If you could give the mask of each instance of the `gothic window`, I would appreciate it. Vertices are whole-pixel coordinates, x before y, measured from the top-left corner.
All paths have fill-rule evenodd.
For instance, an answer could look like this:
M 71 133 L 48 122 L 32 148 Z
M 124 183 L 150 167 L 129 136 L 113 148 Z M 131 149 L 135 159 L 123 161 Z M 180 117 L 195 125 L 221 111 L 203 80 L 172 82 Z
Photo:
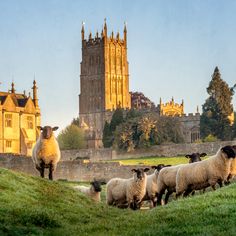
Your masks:
M 8 140 L 6 140 L 6 146 L 7 148 L 11 148 L 12 146 L 12 141 Z
M 12 114 L 5 114 L 5 127 L 12 127 Z
M 29 129 L 33 129 L 33 117 L 31 116 L 27 116 L 27 128 Z

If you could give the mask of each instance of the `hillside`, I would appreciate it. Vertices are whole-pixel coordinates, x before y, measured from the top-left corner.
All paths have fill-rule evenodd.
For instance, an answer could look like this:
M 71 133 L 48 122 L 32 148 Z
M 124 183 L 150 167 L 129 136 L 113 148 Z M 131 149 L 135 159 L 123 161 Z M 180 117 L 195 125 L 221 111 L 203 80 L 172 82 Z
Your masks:
M 61 182 L 51 182 L 47 180 L 21 174 L 4 169 L 0 169 L 0 235 L 108 235 L 190 235 L 235 235 L 236 229 L 236 183 L 213 192 L 209 192 L 205 194 L 176 201 L 172 201 L 169 205 L 162 207 L 158 207 L 152 210 L 144 210 L 138 211 L 124 210 L 108 207 L 103 203 L 96 205 L 82 195 L 70 188 L 67 183 Z

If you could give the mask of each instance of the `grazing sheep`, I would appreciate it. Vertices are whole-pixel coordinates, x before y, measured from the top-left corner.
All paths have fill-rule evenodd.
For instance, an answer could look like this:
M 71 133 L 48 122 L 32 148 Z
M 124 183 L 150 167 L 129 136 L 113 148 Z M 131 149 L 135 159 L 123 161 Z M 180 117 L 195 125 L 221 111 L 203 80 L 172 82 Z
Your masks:
M 198 153 L 191 153 L 193 154 L 188 154 L 184 157 L 189 158 L 189 163 L 193 163 L 196 162 L 201 161 L 201 158 L 199 157 L 203 157 L 207 155 L 206 153 L 200 153 L 202 154 Z
M 182 164 L 174 166 L 166 167 L 160 170 L 157 180 L 157 204 L 160 205 L 161 205 L 162 196 L 165 192 L 167 189 L 167 194 L 166 192 L 164 203 L 167 204 L 169 197 L 172 193 L 176 191 L 176 176 L 177 172 L 182 165 L 189 165 L 187 164 Z
M 94 180 L 94 181 L 90 183 L 91 185 L 90 187 L 84 186 L 74 186 L 75 189 L 80 191 L 81 192 L 85 194 L 89 197 L 96 202 L 100 202 L 101 201 L 100 194 L 102 190 L 101 184 L 102 185 L 106 183 L 104 182 L 98 181 Z
M 58 129 L 58 127 L 54 127 L 46 126 L 43 127 L 39 126 L 36 128 L 38 128 L 42 131 L 33 149 L 32 154 L 32 159 L 34 163 L 36 168 L 40 173 L 41 177 L 44 178 L 44 170 L 45 168 L 49 168 L 49 179 L 53 181 L 53 172 L 55 171 L 57 164 L 59 161 L 61 156 L 59 146 L 53 132 L 54 131 Z
M 157 182 L 157 202 L 160 206 L 161 204 L 162 195 L 165 193 L 165 190 L 167 190 L 167 193 L 166 193 L 164 203 L 167 204 L 168 202 L 169 196 L 174 192 L 176 192 L 176 176 L 177 172 L 182 165 L 189 165 L 187 164 L 179 164 L 181 165 L 173 166 L 166 168 L 160 171 Z M 199 158 L 207 155 L 206 153 L 200 153 L 202 154 L 196 153 L 191 153 L 193 154 L 188 154 L 184 157 L 189 158 L 190 158 L 189 163 L 198 162 L 196 161 L 201 161 L 201 158 Z
M 176 195 L 177 197 L 184 193 L 184 196 L 188 196 L 193 190 L 198 190 L 203 189 L 211 185 L 214 190 L 217 182 L 222 187 L 222 182 L 226 179 L 230 172 L 230 166 L 233 158 L 235 158 L 235 153 L 232 146 L 225 146 L 218 151 L 215 155 L 207 159 L 200 162 L 196 162 L 188 165 L 184 165 L 180 167 L 177 173 L 176 178 Z
M 157 202 L 157 196 L 156 198 L 157 190 L 157 178 L 161 169 L 167 166 L 163 165 L 165 164 L 160 164 L 156 166 L 152 166 L 153 169 L 155 169 L 154 173 L 151 173 L 153 174 L 147 176 L 146 193 L 146 194 L 143 199 L 143 201 L 151 200 L 150 201 L 150 208 L 155 207 Z
M 107 184 L 107 204 L 110 205 L 114 205 L 120 207 L 128 206 L 129 207 L 134 210 L 138 209 L 142 206 L 141 205 L 142 200 L 146 193 L 146 189 L 147 177 L 146 172 L 150 169 L 148 168 L 140 168 L 136 169 L 132 169 L 133 175 L 133 177 L 129 179 L 114 178 L 110 180 Z
M 223 182 L 227 185 L 230 184 L 230 180 L 234 178 L 235 175 L 236 177 L 236 158 L 232 160 L 230 169 L 230 173 L 227 178 L 225 182 Z M 236 145 L 232 146 L 234 150 L 235 154 L 236 152 Z

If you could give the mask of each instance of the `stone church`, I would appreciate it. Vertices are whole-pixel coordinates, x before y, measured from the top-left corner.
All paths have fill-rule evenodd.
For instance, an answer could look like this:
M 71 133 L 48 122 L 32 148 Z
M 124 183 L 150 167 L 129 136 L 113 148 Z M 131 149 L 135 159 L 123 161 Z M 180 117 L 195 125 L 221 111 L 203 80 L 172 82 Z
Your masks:
M 39 131 L 36 127 L 40 125 L 41 119 L 40 109 L 38 103 L 37 90 L 36 81 L 34 81 L 32 89 L 33 91 L 33 98 L 29 93 L 28 97 L 25 93 L 16 93 L 14 83 L 11 84 L 11 89 L 7 92 L 0 92 L 0 119 L 1 123 L 0 128 L 0 153 L 9 153 L 20 154 L 24 155 L 31 156 L 33 147 L 39 134 Z
M 102 139 L 103 127 L 106 120 L 110 120 L 112 115 L 112 111 L 119 107 L 125 109 L 131 109 L 131 99 L 129 91 L 129 74 L 127 56 L 127 29 L 124 25 L 123 38 L 121 38 L 119 32 L 115 36 L 113 32 L 108 37 L 107 29 L 107 25 L 105 20 L 101 35 L 97 32 L 93 38 L 91 31 L 87 40 L 85 37 L 85 32 L 84 25 L 82 25 L 81 35 L 82 39 L 82 55 L 80 81 L 79 110 L 80 126 L 86 131 L 88 142 L 88 148 L 97 148 L 102 147 Z

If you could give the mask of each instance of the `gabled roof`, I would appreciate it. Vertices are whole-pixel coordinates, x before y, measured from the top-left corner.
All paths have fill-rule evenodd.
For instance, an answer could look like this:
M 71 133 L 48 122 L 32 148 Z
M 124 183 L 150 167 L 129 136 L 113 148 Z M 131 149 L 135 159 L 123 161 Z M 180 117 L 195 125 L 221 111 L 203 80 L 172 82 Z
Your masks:
M 5 102 L 8 95 L 9 97 L 9 94 L 16 107 L 25 107 L 27 102 L 29 98 L 27 98 L 27 96 L 23 94 L 18 94 L 6 92 L 0 92 L 0 99 L 2 106 Z

